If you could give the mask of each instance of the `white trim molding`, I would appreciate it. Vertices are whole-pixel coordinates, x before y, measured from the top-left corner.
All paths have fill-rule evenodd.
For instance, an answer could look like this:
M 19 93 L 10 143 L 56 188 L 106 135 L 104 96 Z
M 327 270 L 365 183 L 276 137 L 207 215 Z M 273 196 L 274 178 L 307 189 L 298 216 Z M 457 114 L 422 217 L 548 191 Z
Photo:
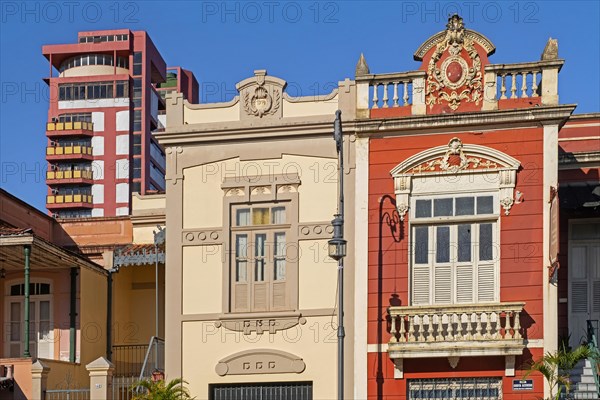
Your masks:
M 431 148 L 410 157 L 392 169 L 390 173 L 394 180 L 397 209 L 401 219 L 404 220 L 405 215 L 409 208 L 409 200 L 412 190 L 412 180 L 416 177 L 460 175 L 488 173 L 498 173 L 498 178 L 489 183 L 499 190 L 499 201 L 503 208 L 506 215 L 508 215 L 512 206 L 515 202 L 514 195 L 514 190 L 516 183 L 516 173 L 521 164 L 518 160 L 498 150 L 484 146 L 469 144 L 463 144 L 459 138 L 455 137 L 450 140 L 448 144 Z

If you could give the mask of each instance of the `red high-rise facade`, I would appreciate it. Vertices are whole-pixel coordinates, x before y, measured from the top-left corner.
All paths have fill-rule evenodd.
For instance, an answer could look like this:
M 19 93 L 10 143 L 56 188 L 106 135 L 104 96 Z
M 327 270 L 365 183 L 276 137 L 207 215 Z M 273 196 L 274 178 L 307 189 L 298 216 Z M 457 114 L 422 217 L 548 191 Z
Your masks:
M 46 81 L 50 87 L 50 102 L 46 127 L 48 172 L 47 177 L 48 192 L 47 208 L 55 217 L 62 218 L 126 215 L 130 214 L 131 192 L 164 191 L 165 153 L 152 136 L 152 131 L 163 128 L 165 124 L 164 93 L 174 90 L 182 92 L 189 101 L 197 102 L 198 84 L 192 73 L 180 68 L 168 69 L 161 55 L 146 32 L 123 29 L 79 33 L 77 43 L 43 46 L 42 52 L 49 62 L 50 70 Z

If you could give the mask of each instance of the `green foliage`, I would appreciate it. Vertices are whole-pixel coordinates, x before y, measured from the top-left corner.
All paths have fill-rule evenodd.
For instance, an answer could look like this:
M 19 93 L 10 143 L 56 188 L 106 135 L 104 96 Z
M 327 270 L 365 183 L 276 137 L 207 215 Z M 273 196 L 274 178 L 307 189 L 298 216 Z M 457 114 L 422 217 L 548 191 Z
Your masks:
M 580 360 L 588 358 L 592 355 L 592 351 L 588 345 L 582 345 L 572 350 L 563 342 L 558 350 L 553 353 L 546 353 L 544 356 L 530 364 L 524 377 L 528 376 L 534 372 L 540 372 L 550 387 L 550 395 L 549 400 L 559 400 L 563 386 L 568 394 L 570 387 L 570 374 L 576 365 Z
M 150 379 L 144 379 L 132 385 L 131 389 L 133 393 L 132 400 L 193 400 L 188 389 L 184 386 L 188 383 L 180 378 L 176 378 L 167 383 L 163 380 L 154 381 Z

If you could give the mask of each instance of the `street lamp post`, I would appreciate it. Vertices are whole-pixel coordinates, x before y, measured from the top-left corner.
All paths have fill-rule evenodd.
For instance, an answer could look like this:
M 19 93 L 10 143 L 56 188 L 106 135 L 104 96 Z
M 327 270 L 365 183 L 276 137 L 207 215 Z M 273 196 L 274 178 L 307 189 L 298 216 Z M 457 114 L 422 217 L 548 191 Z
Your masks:
M 333 238 L 328 241 L 328 250 L 329 256 L 338 262 L 338 330 L 337 334 L 338 340 L 338 400 L 344 399 L 344 343 L 345 333 L 343 323 L 343 301 L 344 297 L 343 282 L 343 259 L 346 254 L 346 246 L 347 242 L 344 238 L 344 195 L 343 176 L 344 172 L 343 161 L 343 140 L 341 122 L 341 111 L 338 109 L 334 123 L 334 139 L 336 143 L 336 148 L 338 156 L 338 163 L 339 203 L 337 212 L 334 216 L 332 223 L 334 229 Z

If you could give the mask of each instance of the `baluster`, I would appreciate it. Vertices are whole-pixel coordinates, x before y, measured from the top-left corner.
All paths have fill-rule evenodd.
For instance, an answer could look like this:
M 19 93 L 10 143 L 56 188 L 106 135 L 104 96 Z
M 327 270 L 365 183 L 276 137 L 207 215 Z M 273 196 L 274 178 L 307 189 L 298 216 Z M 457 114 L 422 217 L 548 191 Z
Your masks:
M 434 333 L 433 320 L 433 316 L 431 313 L 428 317 L 429 321 L 428 328 L 428 334 L 427 341 L 429 342 L 433 342 L 434 340 Z
M 505 318 L 504 335 L 504 339 L 507 339 L 511 337 L 510 334 L 510 313 L 509 311 L 505 311 Z
M 391 326 L 390 330 L 391 336 L 390 341 L 393 342 L 398 342 L 396 335 L 397 334 L 396 325 L 396 320 L 397 316 L 396 315 L 392 315 L 391 318 Z
M 404 342 L 406 341 L 405 332 L 405 318 L 402 314 L 400 317 L 400 326 L 399 330 L 400 342 Z
M 424 332 L 424 315 L 419 315 L 419 329 L 418 342 L 423 342 L 425 341 Z
M 443 314 L 439 314 L 441 315 L 437 315 L 438 320 L 437 329 L 435 340 L 437 341 L 441 341 L 444 339 L 442 331 L 443 329 Z
M 495 323 L 493 339 L 497 340 L 501 338 L 500 335 L 501 326 L 500 319 L 500 313 L 498 312 L 494 312 L 493 314 L 495 317 Z
M 414 318 L 416 318 L 412 315 L 410 316 L 409 317 L 409 323 L 408 338 L 408 342 L 413 342 L 415 341 L 414 332 Z
M 526 80 L 528 72 L 523 72 L 521 73 L 522 77 L 521 94 L 521 98 L 526 98 L 528 97 L 527 92 L 527 85 Z
M 506 94 L 506 74 L 502 74 L 501 77 L 501 94 L 500 99 L 507 99 Z
M 372 103 L 373 101 L 372 109 L 377 109 L 378 107 L 378 90 L 379 84 L 377 83 L 376 82 L 373 86 L 373 94 Z
M 473 339 L 473 334 L 472 334 L 474 327 L 473 329 L 472 320 L 472 313 L 467 313 L 469 314 L 465 314 L 467 318 L 466 327 L 466 331 L 463 339 L 468 341 Z
M 516 84 L 516 78 L 517 74 L 515 73 L 511 73 L 512 78 L 511 81 L 511 99 L 517 98 L 516 93 L 517 89 Z
M 403 105 L 405 106 L 409 105 L 408 100 L 409 100 L 408 91 L 408 87 L 409 81 L 404 81 L 403 84 Z
M 491 312 L 487 312 L 485 313 L 486 317 L 486 323 L 485 338 L 488 339 L 492 339 L 491 330 Z
M 520 329 L 520 312 L 516 311 L 514 313 L 514 327 L 513 325 L 514 333 L 514 337 L 515 339 L 519 339 L 521 338 Z
M 394 87 L 393 90 L 393 107 L 398 107 L 398 99 L 399 101 L 398 92 L 398 82 L 393 82 Z
M 383 93 L 382 104 L 382 108 L 388 108 L 388 83 L 384 83 L 383 86 Z
M 538 88 L 537 81 L 537 71 L 533 71 L 532 80 L 532 93 L 531 97 L 538 97 L 538 93 L 537 92 Z
M 455 338 L 457 340 L 462 340 L 464 339 L 463 326 L 462 319 L 463 315 L 462 313 L 458 315 L 458 317 L 457 326 Z
M 450 340 L 448 341 L 454 340 L 453 329 L 454 314 L 452 313 L 451 312 L 448 316 L 448 323 L 447 336 L 446 340 Z
M 475 314 L 476 318 L 476 328 L 475 339 L 479 340 L 482 339 L 482 335 L 481 333 L 482 329 L 481 320 L 481 314 L 480 312 L 476 312 Z

